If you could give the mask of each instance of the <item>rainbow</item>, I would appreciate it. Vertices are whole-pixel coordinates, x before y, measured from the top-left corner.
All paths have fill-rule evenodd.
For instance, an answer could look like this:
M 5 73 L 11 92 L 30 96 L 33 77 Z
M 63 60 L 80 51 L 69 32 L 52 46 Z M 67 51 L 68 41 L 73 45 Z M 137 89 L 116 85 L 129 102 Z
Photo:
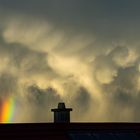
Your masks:
M 13 97 L 8 97 L 4 99 L 3 99 L 0 104 L 0 123 L 11 123 L 13 119 L 14 115 L 15 103 L 15 101 Z

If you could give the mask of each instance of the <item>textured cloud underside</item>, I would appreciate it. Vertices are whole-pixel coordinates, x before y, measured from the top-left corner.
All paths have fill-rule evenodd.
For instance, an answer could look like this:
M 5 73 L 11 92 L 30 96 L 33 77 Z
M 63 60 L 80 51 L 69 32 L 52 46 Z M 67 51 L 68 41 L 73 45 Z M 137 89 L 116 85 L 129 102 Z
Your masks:
M 29 9 L 25 10 L 25 6 L 28 3 L 21 5 L 17 2 L 18 7 L 14 7 L 10 2 L 9 5 L 4 2 L 1 3 L 4 8 L 2 10 L 4 14 L 1 14 L 0 19 L 2 21 L 0 25 L 0 99 L 2 100 L 10 96 L 15 98 L 16 105 L 15 108 L 15 114 L 13 122 L 37 122 L 52 121 L 52 115 L 50 109 L 56 106 L 58 102 L 62 101 L 66 102 L 66 105 L 73 108 L 72 117 L 72 121 L 140 121 L 140 113 L 139 109 L 140 103 L 140 51 L 139 47 L 140 43 L 138 38 L 139 30 L 137 24 L 139 21 L 135 19 L 131 20 L 135 23 L 130 22 L 129 18 L 125 14 L 125 12 L 121 15 L 127 18 L 123 21 L 119 13 L 114 18 L 115 12 L 114 10 L 112 14 L 107 11 L 107 7 L 100 7 L 102 3 L 96 3 L 99 7 L 90 12 L 91 8 L 87 1 L 88 10 L 84 8 L 82 2 L 74 7 L 75 2 L 73 1 L 69 3 L 70 8 L 63 0 L 62 5 L 55 1 L 54 3 L 49 1 L 45 4 L 50 4 L 52 8 L 46 8 L 46 11 L 39 12 L 37 6 L 37 0 L 28 4 L 29 8 L 31 3 L 35 6 L 31 12 Z M 94 10 L 99 13 L 95 15 Z M 129 16 L 134 18 L 129 12 Z M 68 7 L 71 12 L 70 13 L 67 9 Z M 106 9 L 106 13 L 102 12 Z M 102 8 L 103 11 L 98 10 Z M 73 6 L 73 12 L 71 9 Z

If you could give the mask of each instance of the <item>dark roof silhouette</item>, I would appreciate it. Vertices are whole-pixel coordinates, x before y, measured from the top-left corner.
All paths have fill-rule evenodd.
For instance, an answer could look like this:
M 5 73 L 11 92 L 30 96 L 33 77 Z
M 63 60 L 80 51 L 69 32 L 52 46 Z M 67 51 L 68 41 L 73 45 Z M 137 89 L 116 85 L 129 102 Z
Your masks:
M 68 140 L 140 140 L 140 124 L 138 123 L 28 123 L 26 124 L 1 124 L 0 127 L 0 139 L 4 140 L 7 139 L 12 140 L 10 139 L 19 140 Z

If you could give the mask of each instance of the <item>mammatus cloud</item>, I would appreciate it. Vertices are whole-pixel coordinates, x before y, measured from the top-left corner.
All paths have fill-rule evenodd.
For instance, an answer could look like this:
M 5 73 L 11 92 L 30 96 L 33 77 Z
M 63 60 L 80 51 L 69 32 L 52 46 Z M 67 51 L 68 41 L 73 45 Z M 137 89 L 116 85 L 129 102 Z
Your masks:
M 54 9 L 53 13 L 46 11 L 48 14 L 45 16 L 33 8 L 33 12 L 26 10 L 30 13 L 28 16 L 24 9 L 26 4 L 21 6 L 22 12 L 16 7 L 15 10 L 11 7 L 6 10 L 5 14 L 0 17 L 2 22 L 0 26 L 0 99 L 3 100 L 8 97 L 14 97 L 16 103 L 15 108 L 14 117 L 12 122 L 47 122 L 52 120 L 51 108 L 56 107 L 57 103 L 61 101 L 66 102 L 66 105 L 73 108 L 72 117 L 72 121 L 140 121 L 140 114 L 139 110 L 140 100 L 140 53 L 138 35 L 138 31 L 135 26 L 133 31 L 132 28 L 132 24 L 127 25 L 120 19 L 122 23 L 118 24 L 117 18 L 119 18 L 119 14 L 117 14 L 115 20 L 113 16 L 107 12 L 103 14 L 101 11 L 97 14 L 93 13 L 93 20 L 91 17 L 93 11 L 90 11 L 90 5 L 88 11 L 84 14 L 82 10 L 84 8 L 82 4 L 75 6 L 72 13 L 69 13 L 70 17 L 66 18 L 69 22 L 64 21 L 66 16 L 64 13 L 65 9 L 61 4 L 57 5 L 51 2 L 52 7 L 56 7 L 56 12 Z M 77 9 L 77 16 L 73 15 Z M 103 20 L 103 15 L 107 16 L 107 18 Z M 69 8 L 75 3 L 76 2 L 72 2 Z M 64 1 L 64 4 L 67 8 L 67 4 Z M 96 7 L 95 11 L 100 11 Z M 1 3 L 4 5 L 7 3 L 3 2 Z M 79 14 L 81 10 L 83 14 Z M 102 17 L 97 19 L 94 17 Z M 61 12 L 60 7 L 63 7 Z M 16 11 L 20 11 L 19 13 L 14 12 Z M 61 17 L 61 22 L 58 18 Z M 39 15 L 35 16 L 37 12 Z M 136 34 L 130 34 L 134 32 Z

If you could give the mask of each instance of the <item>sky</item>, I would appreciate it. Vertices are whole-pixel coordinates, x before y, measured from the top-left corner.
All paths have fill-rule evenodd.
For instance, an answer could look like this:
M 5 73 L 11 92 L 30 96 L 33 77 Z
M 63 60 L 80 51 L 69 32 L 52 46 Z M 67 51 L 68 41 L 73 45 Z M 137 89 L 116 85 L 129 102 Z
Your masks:
M 140 56 L 140 1 L 138 0 L 52 0 L 0 0 L 0 100 L 1 104 L 12 99 L 12 112 L 8 122 L 14 123 L 35 122 L 53 122 L 53 115 L 50 110 L 56 107 L 59 102 L 65 102 L 67 107 L 73 108 L 71 115 L 71 121 L 76 122 L 139 122 L 140 120 Z

